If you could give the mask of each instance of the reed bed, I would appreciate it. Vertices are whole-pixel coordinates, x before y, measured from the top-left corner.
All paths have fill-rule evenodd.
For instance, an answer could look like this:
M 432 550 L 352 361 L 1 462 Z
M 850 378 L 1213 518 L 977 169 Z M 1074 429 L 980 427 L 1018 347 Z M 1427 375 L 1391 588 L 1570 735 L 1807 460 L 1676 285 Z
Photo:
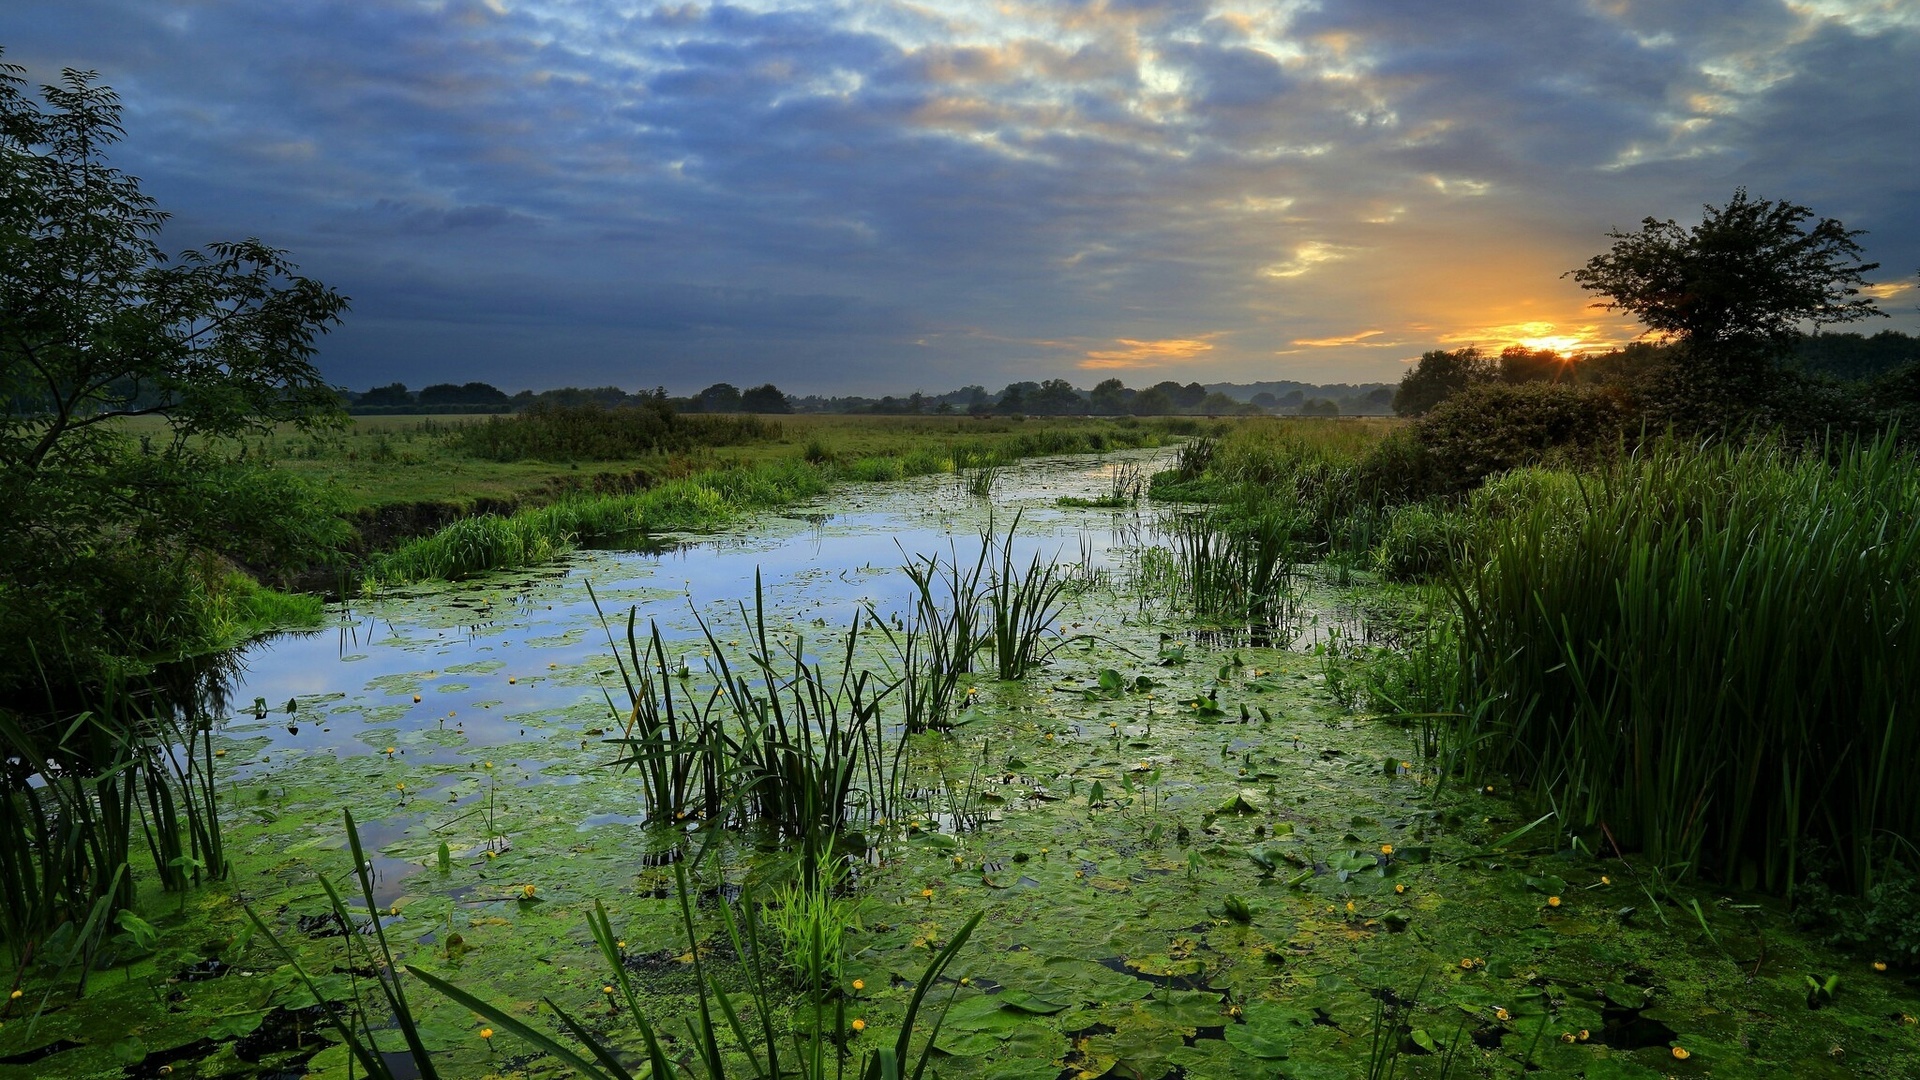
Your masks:
M 191 709 L 177 715 L 169 706 L 150 707 L 111 684 L 101 690 L 93 707 L 57 721 L 34 721 L 0 710 L 0 765 L 4 766 L 4 791 L 0 791 L 0 939 L 19 968 L 36 963 L 79 967 L 82 981 L 114 932 L 143 924 L 136 914 L 141 871 L 149 871 L 164 892 L 177 893 L 229 874 L 213 777 L 212 728 Z
M 1427 707 L 1448 696 L 1464 717 L 1450 746 L 1466 776 L 1510 775 L 1587 839 L 1643 853 L 1657 866 L 1790 893 L 1811 844 L 1830 849 L 1850 886 L 1866 892 L 1885 858 L 1920 839 L 1920 792 L 1903 773 L 1920 755 L 1920 682 L 1912 674 L 1920 646 L 1920 467 L 1889 438 L 1820 455 L 1794 453 L 1775 445 L 1697 447 L 1663 441 L 1571 485 L 1535 485 L 1529 505 L 1486 525 L 1481 559 L 1460 564 L 1450 586 L 1459 614 L 1457 653 L 1425 664 L 1429 680 L 1454 678 L 1438 668 L 1457 663 L 1465 685 L 1426 691 Z

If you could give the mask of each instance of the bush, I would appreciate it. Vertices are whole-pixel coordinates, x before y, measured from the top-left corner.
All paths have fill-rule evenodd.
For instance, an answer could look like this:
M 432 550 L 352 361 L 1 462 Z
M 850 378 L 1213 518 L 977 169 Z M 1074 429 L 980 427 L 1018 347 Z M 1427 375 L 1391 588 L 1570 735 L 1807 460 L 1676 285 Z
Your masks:
M 1518 385 L 1491 383 L 1472 386 L 1455 393 L 1415 424 L 1415 437 L 1431 456 L 1432 480 L 1439 490 L 1467 491 L 1491 476 L 1513 468 L 1549 461 L 1589 462 L 1617 445 L 1629 416 L 1613 392 L 1568 384 L 1532 383 Z

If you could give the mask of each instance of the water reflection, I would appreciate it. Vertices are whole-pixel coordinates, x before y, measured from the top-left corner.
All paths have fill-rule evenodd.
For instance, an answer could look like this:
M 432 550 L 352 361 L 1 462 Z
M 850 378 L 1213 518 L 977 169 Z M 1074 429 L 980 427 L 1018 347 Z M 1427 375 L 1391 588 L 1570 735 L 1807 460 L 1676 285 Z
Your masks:
M 625 695 L 587 583 L 591 582 L 615 638 L 623 638 L 627 611 L 635 609 L 640 633 L 657 620 L 672 652 L 698 671 L 707 649 L 698 621 L 704 619 L 724 639 L 741 637 L 739 605 L 763 588 L 769 617 L 824 642 L 869 607 L 886 619 L 909 610 L 912 585 L 897 568 L 911 556 L 956 551 L 970 559 L 990 509 L 945 476 L 851 488 L 721 535 L 655 537 L 642 549 L 579 550 L 557 564 L 453 585 L 409 588 L 344 608 L 332 632 L 274 636 L 221 658 L 224 732 L 248 747 L 232 765 L 246 773 L 301 754 L 404 756 L 416 763 L 461 760 L 482 749 L 578 735 L 582 723 L 607 716 L 607 697 Z M 1022 564 L 1035 553 L 1109 571 L 1143 535 L 1141 512 L 1059 507 L 1059 496 L 1097 497 L 1110 490 L 1113 462 L 1135 462 L 1148 472 L 1163 466 L 1169 451 L 1133 451 L 1101 458 L 1027 462 L 1000 473 L 991 510 L 1001 531 L 1017 509 L 1022 516 L 1014 557 Z M 255 700 L 296 706 L 296 718 L 257 715 Z

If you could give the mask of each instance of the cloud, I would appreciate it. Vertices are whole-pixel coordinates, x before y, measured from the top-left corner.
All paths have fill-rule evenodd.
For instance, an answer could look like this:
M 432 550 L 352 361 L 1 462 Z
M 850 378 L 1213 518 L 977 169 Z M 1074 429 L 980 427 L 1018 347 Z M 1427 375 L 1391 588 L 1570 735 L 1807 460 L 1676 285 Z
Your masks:
M 1087 370 L 1149 369 L 1194 362 L 1215 349 L 1210 339 L 1218 334 L 1207 334 L 1196 338 L 1147 340 L 1119 339 L 1115 343 L 1119 348 L 1087 350 L 1077 367 Z
M 1339 347 L 1364 344 L 1369 347 L 1383 347 L 1392 343 L 1377 343 L 1366 340 L 1384 334 L 1383 330 L 1367 330 L 1350 334 L 1309 339 L 1305 338 L 1295 339 L 1290 343 L 1296 345 L 1320 348 Z
M 1920 19 L 1890 0 L 1607 0 L 1483 0 L 1428 18 L 1392 0 L 1326 2 L 872 3 L 429 3 L 65 0 L 10 12 L 6 58 L 45 82 L 63 65 L 98 69 L 126 100 L 128 137 L 113 155 L 174 215 L 168 247 L 257 234 L 356 299 L 346 325 L 323 341 L 322 366 L 337 381 L 606 381 L 696 389 L 720 377 L 831 392 L 1050 378 L 1087 365 L 1178 364 L 1206 378 L 1356 381 L 1397 375 L 1386 341 L 1424 350 L 1500 327 L 1550 324 L 1537 338 L 1580 335 L 1596 319 L 1564 272 L 1602 248 L 1606 230 L 1652 216 L 1689 220 L 1740 184 L 1867 229 L 1868 257 L 1890 267 L 1920 266 L 1920 143 L 1906 136 L 1920 91 Z M 1602 321 L 1583 341 L 1626 340 L 1637 328 Z M 1206 343 L 1192 353 L 1139 351 L 1164 340 Z M 1215 328 L 1205 337 L 1161 339 L 1182 325 Z M 1920 329 L 1913 311 L 1896 309 L 1893 328 Z

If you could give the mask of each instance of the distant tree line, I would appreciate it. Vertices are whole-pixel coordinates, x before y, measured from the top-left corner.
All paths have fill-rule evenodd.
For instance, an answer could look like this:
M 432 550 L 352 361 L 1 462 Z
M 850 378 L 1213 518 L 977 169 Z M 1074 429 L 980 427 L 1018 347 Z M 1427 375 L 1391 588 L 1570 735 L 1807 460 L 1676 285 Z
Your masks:
M 413 390 L 399 382 L 342 395 L 348 412 L 362 414 L 522 412 L 537 405 L 561 406 L 598 405 L 607 408 L 651 406 L 661 401 L 679 413 L 732 413 L 775 414 L 806 412 L 899 415 L 1168 416 L 1292 415 L 1311 416 L 1382 415 L 1390 413 L 1395 390 L 1384 384 L 1318 386 L 1298 383 L 1212 384 L 1166 380 L 1142 389 L 1129 388 L 1119 378 L 1109 378 L 1084 391 L 1061 379 L 1009 383 L 997 395 L 976 384 L 934 395 L 918 391 L 904 397 L 818 396 L 790 397 L 772 383 L 745 389 L 719 382 L 687 397 L 668 397 L 663 390 L 629 392 L 614 386 L 585 389 L 573 387 L 511 394 L 484 382 L 440 383 Z
M 1432 351 L 1422 355 L 1393 392 L 1391 404 L 1398 416 L 1421 417 L 1462 394 L 1483 396 L 1499 385 L 1557 384 L 1573 392 L 1604 396 L 1662 422 L 1685 420 L 1676 412 L 1693 403 L 1694 394 L 1674 390 L 1671 375 L 1690 353 L 1684 343 L 1641 343 L 1599 354 L 1577 358 L 1515 345 L 1494 356 L 1472 346 L 1450 351 Z M 1897 331 L 1882 331 L 1869 337 L 1856 333 L 1798 334 L 1783 346 L 1766 369 L 1767 385 L 1747 407 L 1787 425 L 1814 423 L 1848 430 L 1876 426 L 1876 421 L 1901 420 L 1904 426 L 1920 413 L 1920 338 Z M 1729 407 L 1717 415 L 1740 415 Z

